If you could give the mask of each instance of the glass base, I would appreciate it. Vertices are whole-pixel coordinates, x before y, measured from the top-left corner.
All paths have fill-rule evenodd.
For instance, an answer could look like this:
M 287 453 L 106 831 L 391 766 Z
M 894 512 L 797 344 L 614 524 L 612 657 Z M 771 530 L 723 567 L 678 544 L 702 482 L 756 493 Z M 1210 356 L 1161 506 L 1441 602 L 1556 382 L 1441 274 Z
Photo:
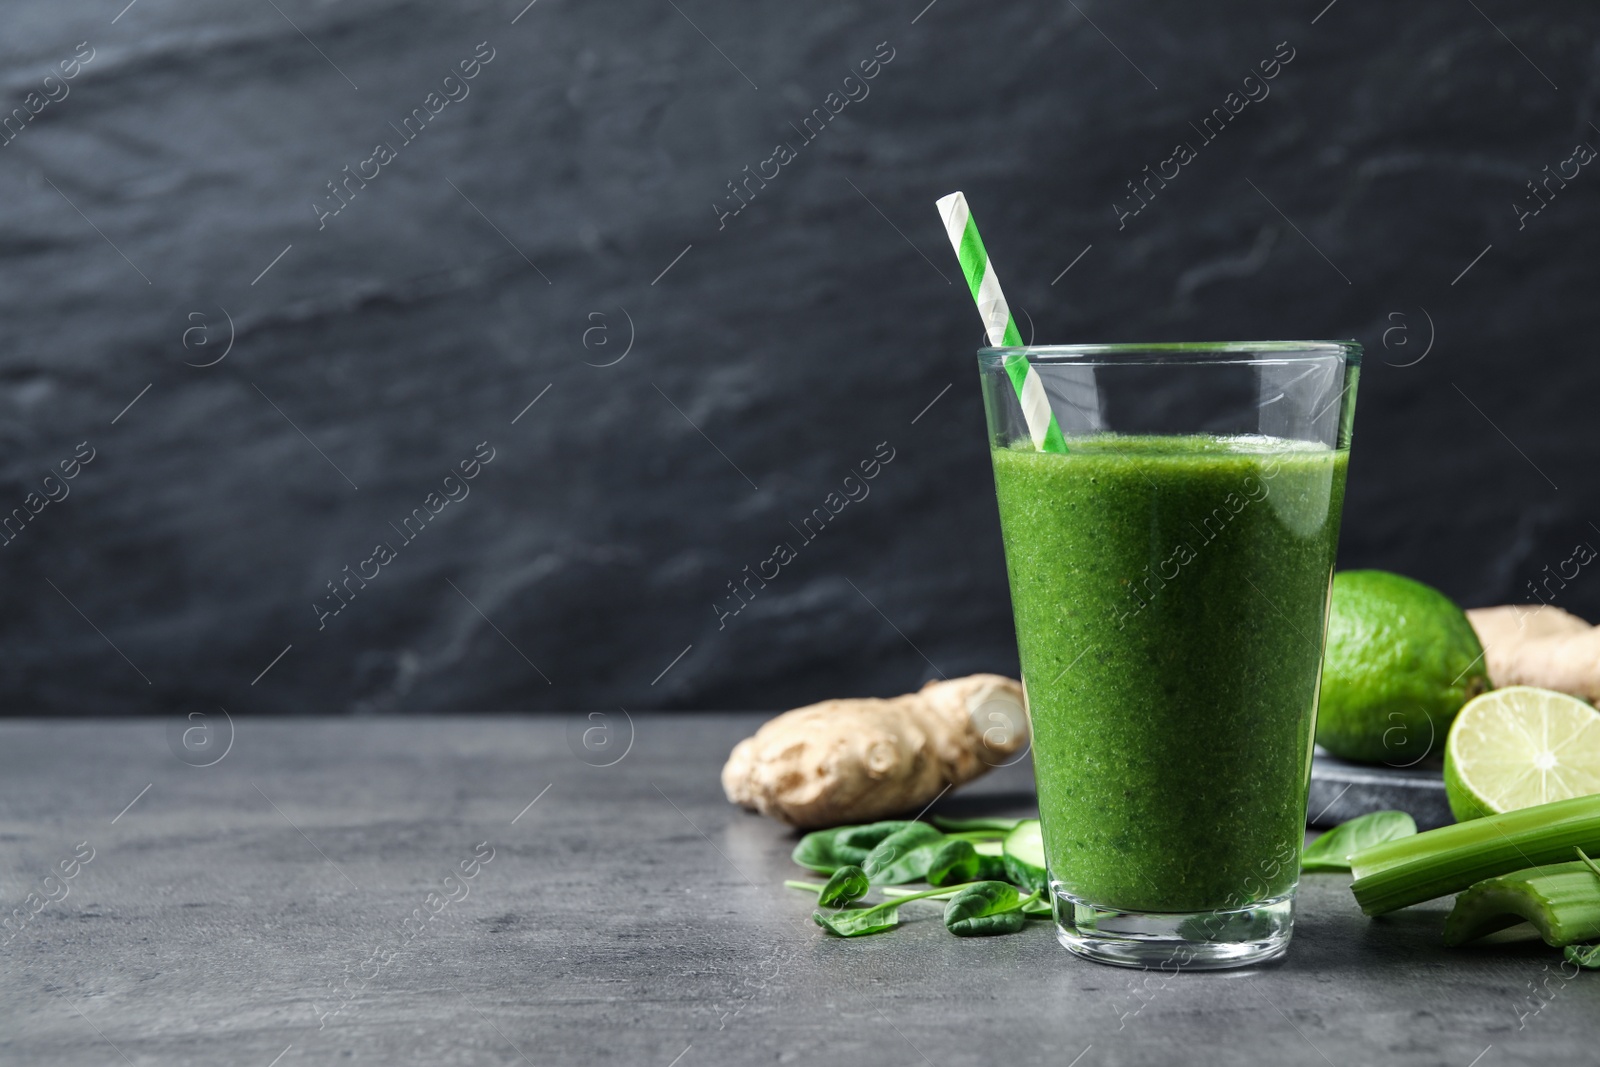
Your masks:
M 1102 907 L 1074 898 L 1054 883 L 1051 893 L 1059 941 L 1074 954 L 1096 962 L 1140 969 L 1183 970 L 1210 970 L 1245 967 L 1283 956 L 1293 933 L 1294 891 L 1282 897 L 1257 902 L 1243 908 L 1183 913 L 1136 912 Z

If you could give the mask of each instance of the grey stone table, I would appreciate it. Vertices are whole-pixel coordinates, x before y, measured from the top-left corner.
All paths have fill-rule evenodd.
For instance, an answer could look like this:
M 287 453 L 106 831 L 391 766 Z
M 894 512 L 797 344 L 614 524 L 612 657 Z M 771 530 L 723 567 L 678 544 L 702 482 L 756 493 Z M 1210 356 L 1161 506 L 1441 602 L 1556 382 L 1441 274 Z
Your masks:
M 1069 958 L 1043 923 L 1011 937 L 966 941 L 946 935 L 934 909 L 907 905 L 905 928 L 859 942 L 830 939 L 810 923 L 808 897 L 783 887 L 792 835 L 724 803 L 716 776 L 727 750 L 761 720 L 753 715 L 493 717 L 224 721 L 14 721 L 0 724 L 0 900 L 11 917 L 0 967 L 0 1062 L 8 1065 L 623 1064 L 659 1067 L 773 1063 L 847 1065 L 1392 1064 L 1471 1066 L 1595 1063 L 1600 1027 L 1600 973 L 1563 978 L 1549 949 L 1527 944 L 1453 953 L 1438 946 L 1440 904 L 1369 922 L 1355 909 L 1342 874 L 1309 877 L 1289 958 L 1256 971 L 1169 977 L 1097 966 Z M 950 813 L 1027 813 L 1033 794 L 1025 762 L 941 802 Z

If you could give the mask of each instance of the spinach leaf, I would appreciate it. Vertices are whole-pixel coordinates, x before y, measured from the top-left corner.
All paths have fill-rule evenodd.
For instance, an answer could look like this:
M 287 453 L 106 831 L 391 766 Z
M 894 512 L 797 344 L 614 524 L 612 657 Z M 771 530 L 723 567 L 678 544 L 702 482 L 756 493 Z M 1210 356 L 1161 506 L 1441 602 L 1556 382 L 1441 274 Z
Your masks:
M 1031 899 L 1024 901 L 1021 910 L 1027 916 L 1053 917 L 1053 907 L 1048 900 L 1042 898 L 1036 892 Z
M 859 864 L 874 884 L 896 884 L 922 880 L 926 875 L 935 850 L 926 846 L 935 845 L 943 840 L 943 835 L 928 823 L 914 822 L 884 837 Z
M 935 887 L 945 887 L 973 881 L 977 877 L 982 859 L 969 841 L 957 838 L 946 838 L 932 846 L 923 846 L 934 848 L 923 879 Z
M 838 848 L 844 853 L 860 852 L 860 856 L 854 860 L 858 866 L 866 857 L 869 851 L 890 835 L 917 824 L 911 821 L 901 820 L 890 820 L 861 825 L 841 827 L 836 830 Z
M 946 843 L 942 838 L 915 847 L 897 856 L 887 854 L 882 863 L 873 868 L 870 878 L 873 883 L 879 885 L 895 885 L 926 880 L 936 856 Z
M 790 857 L 795 864 L 820 873 L 830 873 L 849 862 L 839 855 L 836 844 L 838 830 L 822 830 L 805 834 L 794 849 Z
M 1600 944 L 1593 945 L 1570 945 L 1563 948 L 1565 959 L 1581 968 L 1588 969 L 1600 969 Z
M 990 936 L 1017 932 L 1023 927 L 1026 917 L 1022 910 L 1023 905 L 1036 899 L 1037 893 L 1023 899 L 1015 886 L 1005 882 L 989 881 L 970 884 L 952 897 L 945 907 L 944 919 L 947 930 L 958 936 Z
M 820 911 L 812 913 L 814 922 L 832 934 L 848 938 L 878 933 L 891 929 L 898 924 L 898 900 L 863 909 L 845 909 L 826 915 Z
M 898 924 L 898 906 L 908 901 L 942 895 L 949 890 L 935 889 L 906 895 L 868 908 L 846 908 L 826 915 L 819 911 L 813 913 L 813 920 L 827 931 L 841 937 L 853 937 L 874 934 L 890 929 Z
M 1317 838 L 1303 851 L 1301 867 L 1303 871 L 1349 871 L 1351 855 L 1370 847 L 1417 834 L 1417 828 L 1413 817 L 1402 811 L 1387 810 L 1370 813 L 1345 822 Z
M 913 824 L 902 819 L 862 825 L 845 826 L 816 831 L 806 834 L 793 850 L 791 858 L 798 865 L 822 873 L 831 873 L 840 867 L 850 865 L 861 865 L 873 847 L 890 835 Z
M 969 881 L 1009 881 L 1009 874 L 1002 856 L 978 853 L 978 868 Z
M 820 892 L 819 903 L 825 907 L 841 907 L 865 895 L 869 888 L 869 879 L 860 867 L 851 865 L 837 869 Z
M 930 900 L 943 900 L 955 895 L 963 887 L 960 885 L 939 888 L 935 891 L 923 891 L 909 888 L 894 886 L 886 886 L 881 888 L 881 892 L 885 898 L 897 898 L 902 900 L 909 897 L 924 898 Z

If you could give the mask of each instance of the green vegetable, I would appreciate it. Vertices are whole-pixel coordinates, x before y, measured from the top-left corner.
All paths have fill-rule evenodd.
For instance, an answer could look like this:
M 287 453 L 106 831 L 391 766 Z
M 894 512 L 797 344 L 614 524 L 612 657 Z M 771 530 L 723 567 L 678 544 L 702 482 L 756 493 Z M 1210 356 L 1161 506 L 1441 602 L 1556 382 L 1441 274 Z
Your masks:
M 896 884 L 923 880 L 945 835 L 927 823 L 915 822 L 884 837 L 859 864 L 874 884 Z
M 1003 860 L 1008 879 L 1017 885 L 1032 891 L 1041 892 L 1047 888 L 1048 874 L 1045 867 L 1040 820 L 1023 820 L 1005 838 L 1003 849 Z
M 1024 914 L 1032 916 L 1052 917 L 1054 912 L 1050 901 L 1041 897 L 1036 893 L 1033 898 L 1024 902 L 1021 909 Z
M 1417 827 L 1411 815 L 1401 811 L 1377 811 L 1349 820 L 1317 838 L 1303 852 L 1301 866 L 1302 871 L 1346 871 L 1350 869 L 1349 857 L 1355 853 L 1376 845 L 1417 834 Z
M 991 830 L 976 830 L 948 833 L 947 837 L 966 840 L 976 845 L 981 844 L 991 844 L 997 846 L 1001 843 L 1006 835 L 1006 832 Z
M 859 850 L 864 861 L 868 852 L 892 834 L 920 824 L 905 820 L 890 820 L 855 826 L 840 827 L 836 831 L 838 844 L 843 849 L 851 851 Z
M 842 866 L 863 864 L 871 850 L 890 835 L 914 824 L 901 819 L 856 826 L 839 827 L 807 833 L 796 846 L 790 858 L 798 865 L 822 873 L 830 873 Z
M 791 855 L 792 861 L 798 865 L 820 873 L 829 873 L 852 862 L 842 856 L 836 842 L 839 830 L 822 830 L 806 834 L 796 846 Z
M 931 817 L 931 823 L 948 834 L 966 832 L 992 832 L 1002 836 L 1014 829 L 1019 824 L 1026 820 L 1020 819 L 996 818 L 952 819 L 936 815 Z
M 918 893 L 914 893 L 867 908 L 846 908 L 827 915 L 819 911 L 813 913 L 813 921 L 829 932 L 842 937 L 864 936 L 881 932 L 892 928 L 898 924 L 898 906 L 908 901 L 945 894 L 949 890 L 936 889 Z
M 1559 947 L 1600 938 L 1600 881 L 1584 862 L 1578 861 L 1531 868 L 1477 882 L 1459 895 L 1444 925 L 1444 944 L 1456 946 L 1525 921 L 1533 924 L 1547 944 Z
M 1584 946 L 1572 945 L 1564 947 L 1564 955 L 1566 960 L 1582 968 L 1589 969 L 1600 969 L 1600 944 Z
M 961 890 L 962 885 L 954 885 L 930 891 L 896 886 L 881 887 L 880 891 L 885 897 L 893 898 L 897 903 L 912 898 L 936 901 L 947 899 Z M 793 880 L 786 880 L 783 884 L 788 887 L 807 891 L 819 895 L 827 887 L 822 883 Z
M 845 909 L 826 915 L 819 911 L 813 913 L 814 922 L 832 934 L 845 938 L 870 935 L 891 929 L 898 924 L 898 902 L 887 902 L 867 909 Z
M 1581 847 L 1575 847 L 1574 852 L 1580 861 L 1584 863 L 1599 879 L 1600 877 L 1600 866 L 1584 852 Z
M 820 892 L 819 903 L 825 907 L 841 907 L 865 895 L 868 891 L 870 883 L 868 877 L 860 867 L 851 865 L 842 867 L 835 871 Z
M 945 910 L 946 927 L 959 936 L 980 936 L 1016 932 L 1030 915 L 1050 915 L 1051 907 L 1038 891 L 1026 896 L 1007 881 L 1015 864 L 1035 854 L 1042 875 L 1042 846 L 1038 838 L 1037 820 L 986 819 L 961 821 L 936 819 L 953 830 L 947 835 L 928 823 L 892 820 L 860 826 L 840 827 L 806 834 L 792 851 L 795 863 L 830 875 L 827 883 L 787 880 L 784 885 L 818 894 L 822 907 L 842 906 L 830 913 L 814 912 L 813 921 L 840 937 L 859 937 L 886 931 L 899 924 L 898 905 L 915 900 L 949 900 Z M 847 906 L 862 899 L 873 885 L 881 886 L 887 900 L 872 906 Z M 935 887 L 925 891 L 896 888 L 898 883 L 924 881 Z M 1016 849 L 1002 843 L 1001 838 L 1016 838 Z
M 895 898 L 902 900 L 913 897 L 935 901 L 949 898 L 959 892 L 964 886 L 959 885 L 943 888 L 933 892 L 919 890 L 895 886 L 882 887 L 880 891 L 886 897 Z
M 974 841 L 973 846 L 979 858 L 979 867 L 971 881 L 987 881 L 991 880 L 1006 881 L 1010 879 L 1003 856 L 1004 849 L 1002 840 Z
M 944 887 L 975 881 L 983 864 L 982 859 L 969 841 L 957 838 L 945 838 L 935 846 L 923 878 L 929 884 L 936 887 Z
M 1016 887 L 1007 882 L 989 881 L 974 883 L 963 888 L 945 905 L 944 918 L 946 929 L 958 936 L 989 936 L 1014 933 L 1021 929 L 1027 919 L 1022 909 L 1025 903 L 1035 901 L 1037 893 L 1022 897 Z
M 979 850 L 977 855 L 978 861 L 977 870 L 969 881 L 1004 881 L 1009 880 L 1010 876 L 1002 855 L 996 854 L 989 854 Z
M 870 876 L 872 883 L 879 885 L 901 884 L 929 880 L 929 873 L 938 855 L 948 842 L 941 838 L 915 847 L 897 857 L 885 859 L 872 869 Z M 964 842 L 955 842 L 959 844 L 971 844 Z
M 1381 914 L 1468 888 L 1472 884 L 1536 865 L 1557 863 L 1571 855 L 1574 847 L 1600 853 L 1600 794 L 1523 808 L 1441 828 L 1371 847 L 1350 857 L 1355 898 L 1367 915 Z

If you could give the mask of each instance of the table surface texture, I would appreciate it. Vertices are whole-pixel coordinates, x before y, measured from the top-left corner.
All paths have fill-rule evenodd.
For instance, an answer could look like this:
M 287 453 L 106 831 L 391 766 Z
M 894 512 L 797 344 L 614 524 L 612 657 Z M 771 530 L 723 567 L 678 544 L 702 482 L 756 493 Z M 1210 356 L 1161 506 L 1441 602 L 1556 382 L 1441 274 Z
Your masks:
M 901 929 L 859 940 L 832 939 L 810 921 L 814 899 L 781 883 L 805 875 L 789 862 L 794 833 L 726 803 L 717 776 L 728 749 L 762 722 L 762 714 L 631 715 L 479 716 L 368 719 L 14 720 L 0 724 L 0 901 L 11 920 L 0 936 L 0 1063 L 9 1065 L 620 1064 L 672 1067 L 743 1064 L 1111 1067 L 1130 1064 L 1431 1065 L 1579 1064 L 1600 1060 L 1600 972 L 1576 974 L 1539 942 L 1450 951 L 1438 942 L 1446 900 L 1370 921 L 1356 909 L 1343 873 L 1305 876 L 1294 941 L 1284 961 L 1242 972 L 1170 975 L 1105 967 L 1071 958 L 1042 921 L 1013 936 L 964 940 L 947 935 L 933 906 L 907 904 Z M 1031 770 L 1023 760 L 942 799 L 935 810 L 958 816 L 1033 813 Z M 183 730 L 207 729 L 206 761 L 183 745 Z

